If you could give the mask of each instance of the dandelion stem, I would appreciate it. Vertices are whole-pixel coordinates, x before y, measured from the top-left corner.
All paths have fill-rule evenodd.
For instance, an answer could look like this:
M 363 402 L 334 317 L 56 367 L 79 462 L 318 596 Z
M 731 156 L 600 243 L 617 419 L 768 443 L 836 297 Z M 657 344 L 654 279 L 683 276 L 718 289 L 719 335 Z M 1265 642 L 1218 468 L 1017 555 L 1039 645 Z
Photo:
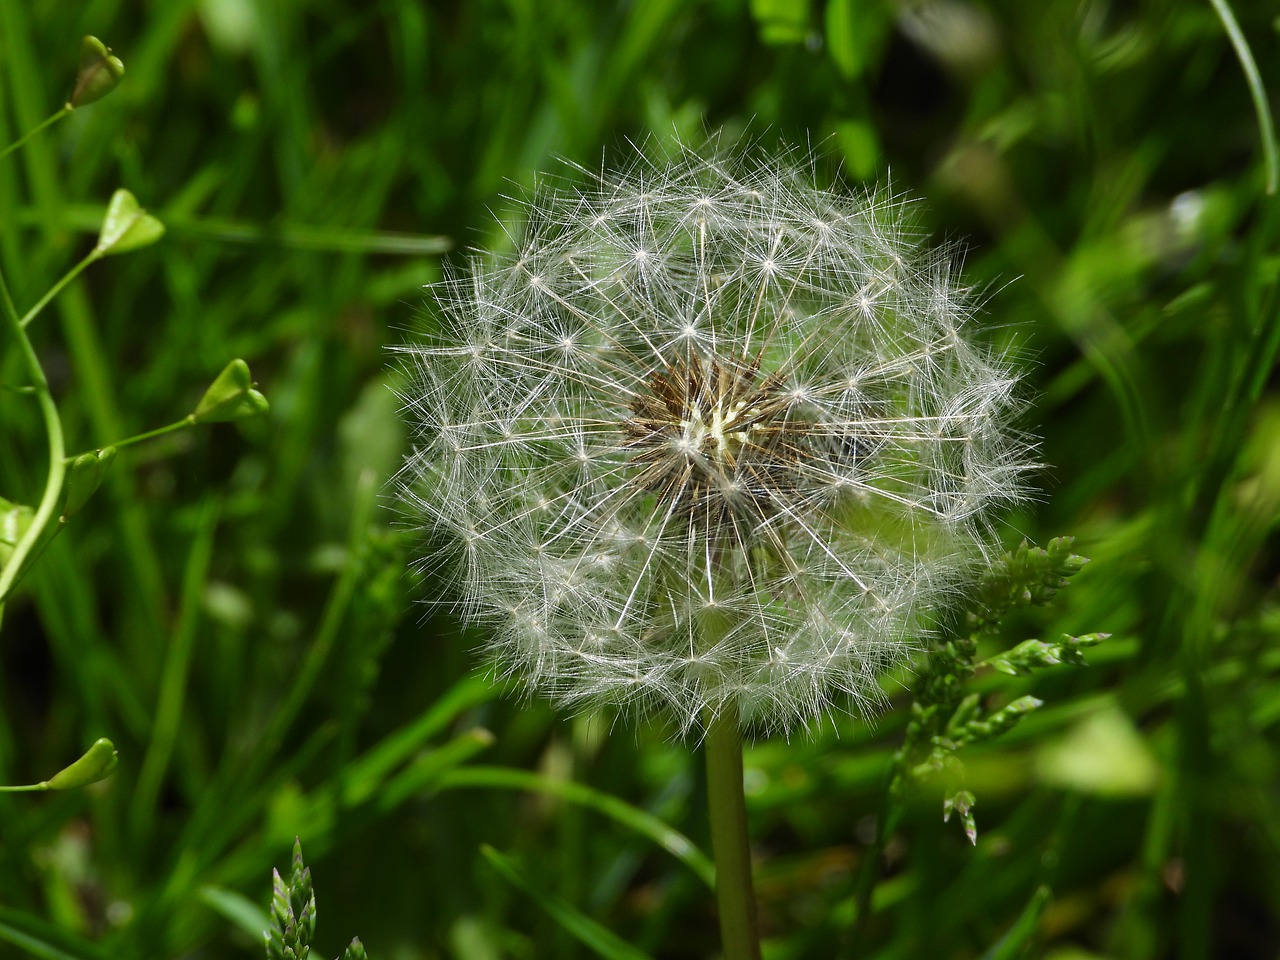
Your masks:
M 708 782 L 708 796 L 713 854 L 716 868 L 716 892 L 724 960 L 759 960 L 760 956 L 743 787 L 742 741 L 737 706 L 727 706 L 710 721 L 704 744 Z

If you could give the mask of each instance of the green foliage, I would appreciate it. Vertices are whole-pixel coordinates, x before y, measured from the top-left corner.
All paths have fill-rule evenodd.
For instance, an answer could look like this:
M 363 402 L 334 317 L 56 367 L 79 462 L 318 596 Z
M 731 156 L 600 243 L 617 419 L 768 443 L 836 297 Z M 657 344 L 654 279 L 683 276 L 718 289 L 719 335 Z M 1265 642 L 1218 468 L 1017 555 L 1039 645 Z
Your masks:
M 338 955 L 324 930 L 359 929 L 375 957 L 570 960 L 588 949 L 484 858 L 482 844 L 502 852 L 531 883 L 643 953 L 682 960 L 715 954 L 701 856 L 672 857 L 662 823 L 705 847 L 700 772 L 658 732 L 595 715 L 568 721 L 498 692 L 472 669 L 479 640 L 451 619 L 450 571 L 396 522 L 378 496 L 405 450 L 387 372 L 387 347 L 434 327 L 420 291 L 467 247 L 510 243 L 491 221 L 538 170 L 569 177 L 627 154 L 626 139 L 694 137 L 704 125 L 819 148 L 818 169 L 910 197 L 921 233 L 967 244 L 964 280 L 983 291 L 985 319 L 1028 372 L 1026 427 L 1043 438 L 1040 496 L 998 531 L 1009 546 L 1071 532 L 1090 561 L 1048 605 L 1016 602 L 1015 579 L 1035 596 L 1058 585 L 1011 576 L 968 618 L 955 614 L 957 681 L 928 659 L 886 693 L 886 713 L 874 728 L 838 715 L 809 735 L 756 743 L 746 753 L 747 802 L 769 958 L 1028 956 L 1145 960 L 1272 957 L 1280 940 L 1278 525 L 1280 206 L 1267 194 L 1269 134 L 1254 97 L 1275 106 L 1280 45 L 1271 4 L 974 0 L 962 3 L 543 2 L 201 2 L 193 4 L 0 3 L 0 148 L 38 130 L 0 160 L 0 270 L 65 435 L 63 492 L 50 503 L 0 622 L 0 783 L 39 782 L 105 733 L 121 755 L 111 779 L 70 791 L 0 796 L 0 953 L 122 960 L 254 956 L 261 943 L 223 910 L 260 901 L 263 880 L 300 834 L 320 878 L 326 916 L 314 956 Z M 51 470 L 48 421 L 12 318 L 0 320 L 0 558 L 6 569 L 36 518 Z M 271 404 L 265 415 L 119 444 L 190 412 L 232 359 L 245 358 Z M 114 190 L 125 187 L 167 230 L 159 243 L 93 263 L 43 299 L 94 248 Z M 63 114 L 86 31 L 109 39 L 128 69 L 110 96 Z M 914 764 L 890 806 L 884 796 L 910 725 Z M 1219 11 L 1227 7 L 1257 68 L 1253 83 Z M 94 470 L 100 485 L 73 516 L 65 505 Z M 910 693 L 928 683 L 927 719 L 913 713 Z M 608 813 L 596 795 L 613 797 L 642 818 Z M 117 448 L 105 471 L 77 456 Z M 1028 696 L 1044 706 L 992 719 Z M 980 829 L 974 846 L 964 836 L 965 806 Z M 974 726 L 1018 719 L 997 738 Z
M 530 898 L 560 926 L 572 936 L 590 948 L 593 953 L 608 960 L 649 960 L 648 954 L 634 948 L 597 922 L 586 916 L 562 899 L 542 889 L 523 872 L 507 857 L 490 847 L 483 846 L 481 852 L 495 870 Z
M 1021 607 L 1048 604 L 1060 589 L 1066 586 L 1070 578 L 1083 569 L 1088 560 L 1071 552 L 1075 539 L 1068 537 L 1059 537 L 1050 541 L 1046 548 L 1035 547 L 1023 540 L 1013 552 L 1008 552 L 985 575 L 976 595 L 976 603 L 967 613 L 967 623 L 976 630 L 985 630 L 996 625 L 1004 614 Z
M 1046 549 L 1031 546 L 1025 541 L 991 566 L 975 594 L 975 604 L 964 616 L 964 629 L 940 643 L 920 672 L 913 691 L 910 720 L 902 746 L 896 752 L 889 796 L 901 799 L 911 780 L 946 770 L 958 782 L 963 767 L 956 754 L 961 748 L 988 741 L 1013 728 L 1028 714 L 1044 706 L 1042 701 L 1032 696 L 1019 697 L 993 709 L 983 706 L 979 693 L 967 691 L 967 682 L 982 665 L 1016 676 L 1060 663 L 1085 664 L 1079 649 L 1097 644 L 1106 634 L 1067 637 L 1053 644 L 1031 638 L 981 664 L 975 662 L 981 639 L 996 634 L 1005 615 L 1020 607 L 1047 605 L 1089 561 L 1072 552 L 1073 538 L 1062 537 L 1050 541 Z M 954 787 L 944 801 L 944 819 L 957 812 L 969 841 L 976 844 L 977 830 L 972 809 L 976 801 L 971 791 Z
M 25 330 L 54 298 L 95 260 L 148 247 L 165 233 L 161 222 L 143 210 L 129 190 L 117 189 L 112 195 L 101 224 L 97 245 L 56 283 L 21 317 L 0 272 L 0 306 L 9 332 L 24 363 L 30 383 L 19 389 L 37 398 L 48 445 L 48 474 L 39 506 L 28 514 L 17 512 L 9 501 L 3 500 L 9 520 L 0 567 L 0 616 L 5 602 L 32 561 L 97 488 L 116 451 L 110 444 L 93 453 L 66 460 L 61 416 L 42 365 Z M 195 423 L 241 419 L 266 413 L 268 402 L 253 386 L 244 360 L 233 361 L 210 387 L 195 412 L 181 422 L 141 435 L 115 441 L 119 447 Z M 124 71 L 123 64 L 99 40 L 89 35 L 83 40 L 81 62 L 75 91 L 64 109 L 5 149 L 0 158 L 23 144 L 33 133 L 54 122 L 74 108 L 99 100 L 117 86 Z M 62 510 L 56 526 L 52 525 L 60 503 Z

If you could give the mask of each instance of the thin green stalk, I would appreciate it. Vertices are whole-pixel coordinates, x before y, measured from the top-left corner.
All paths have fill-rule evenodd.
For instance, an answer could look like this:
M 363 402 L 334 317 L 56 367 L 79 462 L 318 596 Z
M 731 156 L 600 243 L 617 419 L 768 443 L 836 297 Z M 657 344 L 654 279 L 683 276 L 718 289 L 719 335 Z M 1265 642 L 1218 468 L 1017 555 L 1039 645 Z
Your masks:
M 20 320 L 21 327 L 25 329 L 54 297 L 91 264 L 102 256 L 102 252 L 96 247 L 92 251 L 52 286 L 44 295 Z
M 743 788 L 742 744 L 737 705 L 725 708 L 710 721 L 704 744 L 708 785 L 708 799 L 713 853 L 716 870 L 716 892 L 724 960 L 760 960 L 760 953 Z
M 142 442 L 175 431 L 193 426 L 196 422 L 194 414 L 190 414 L 180 420 L 161 427 L 114 442 L 111 445 L 118 449 L 127 446 Z
M 15 339 L 32 382 L 48 436 L 49 458 L 49 472 L 41 500 L 31 523 L 16 545 L 8 561 L 0 572 L 0 604 L 9 595 L 28 557 L 56 512 L 66 473 L 65 445 L 59 412 L 50 392 L 48 383 L 38 357 L 26 334 L 2 276 L 0 276 L 0 312 Z
M 40 132 L 60 120 L 71 112 L 73 108 L 70 104 L 66 104 L 59 110 L 4 149 L 0 154 L 1 159 L 23 146 L 27 141 Z

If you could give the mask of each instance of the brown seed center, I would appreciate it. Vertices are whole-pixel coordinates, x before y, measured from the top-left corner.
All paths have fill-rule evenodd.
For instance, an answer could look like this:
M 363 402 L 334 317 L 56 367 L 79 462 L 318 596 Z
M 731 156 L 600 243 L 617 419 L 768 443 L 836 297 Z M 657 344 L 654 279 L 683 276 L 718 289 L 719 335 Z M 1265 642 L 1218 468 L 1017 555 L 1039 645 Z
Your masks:
M 645 387 L 631 402 L 632 417 L 624 422 L 625 447 L 633 451 L 632 462 L 641 468 L 632 481 L 643 489 L 657 493 L 674 515 L 722 518 L 727 514 L 757 514 L 785 464 L 797 452 L 787 435 L 802 426 L 786 416 L 790 404 L 780 390 L 780 378 L 760 375 L 760 359 L 704 359 L 694 352 L 666 363 L 650 376 Z

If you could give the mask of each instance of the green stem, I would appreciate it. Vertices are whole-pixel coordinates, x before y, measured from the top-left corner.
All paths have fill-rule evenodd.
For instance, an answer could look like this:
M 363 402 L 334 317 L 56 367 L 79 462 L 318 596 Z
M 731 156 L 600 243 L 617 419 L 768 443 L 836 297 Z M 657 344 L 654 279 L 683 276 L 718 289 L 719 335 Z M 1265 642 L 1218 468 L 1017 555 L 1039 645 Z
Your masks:
M 1233 46 L 1246 78 L 1254 106 L 1262 142 L 1265 174 L 1265 190 L 1268 195 L 1275 195 L 1280 177 L 1280 159 L 1278 155 L 1275 131 L 1264 84 L 1247 40 L 1226 0 L 1210 0 Z
M 716 872 L 716 893 L 724 960 L 760 960 L 760 954 L 743 788 L 742 744 L 737 704 L 724 709 L 710 721 L 704 744 L 706 759 L 711 836 Z
M 91 252 L 53 285 L 44 295 L 19 321 L 21 327 L 25 329 L 54 297 L 86 268 L 102 256 L 101 251 L 95 247 Z
M 193 426 L 196 422 L 194 415 L 189 415 L 180 420 L 164 426 L 114 442 L 110 445 L 118 449 L 122 447 L 138 443 L 175 431 Z
M 65 446 L 59 412 L 50 392 L 48 383 L 37 355 L 27 336 L 2 276 L 0 276 L 0 312 L 15 338 L 31 379 L 44 421 L 49 445 L 49 471 L 43 495 L 32 522 L 15 547 L 8 561 L 0 572 L 0 604 L 9 595 L 19 576 L 26 560 L 56 512 L 66 473 Z
M 59 110 L 0 152 L 0 159 L 17 150 L 30 139 L 43 130 L 60 120 L 71 112 L 73 108 L 70 104 L 66 104 Z
M 36 792 L 48 790 L 48 786 L 45 782 L 40 784 L 36 784 L 17 786 L 0 786 L 0 793 L 32 792 Z

